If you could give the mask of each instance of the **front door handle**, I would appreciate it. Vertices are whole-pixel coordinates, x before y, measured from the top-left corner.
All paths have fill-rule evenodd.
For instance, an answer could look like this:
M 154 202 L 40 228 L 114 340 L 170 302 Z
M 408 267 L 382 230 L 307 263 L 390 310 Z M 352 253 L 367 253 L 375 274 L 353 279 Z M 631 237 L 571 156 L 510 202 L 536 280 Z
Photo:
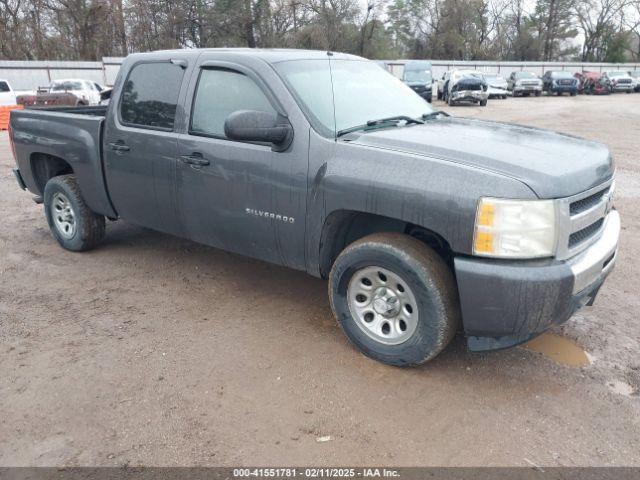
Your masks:
M 210 161 L 206 159 L 199 152 L 195 152 L 189 155 L 181 155 L 180 158 L 183 163 L 198 166 L 205 166 L 210 165 Z
M 117 152 L 126 152 L 130 150 L 130 148 L 121 141 L 116 142 L 108 144 L 109 148 Z

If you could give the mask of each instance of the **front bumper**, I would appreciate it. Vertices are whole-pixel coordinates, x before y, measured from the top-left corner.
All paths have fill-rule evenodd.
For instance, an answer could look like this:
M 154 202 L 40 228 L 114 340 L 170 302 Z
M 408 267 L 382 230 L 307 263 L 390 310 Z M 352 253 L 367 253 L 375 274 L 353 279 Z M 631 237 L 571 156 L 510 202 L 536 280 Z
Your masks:
M 432 99 L 432 87 L 431 85 L 427 86 L 421 86 L 410 86 L 410 88 L 419 95 L 430 102 Z
M 503 96 L 510 95 L 510 92 L 505 88 L 498 87 L 494 86 L 489 86 L 487 91 L 488 95 L 490 98 L 494 96 Z
M 614 92 L 621 92 L 634 91 L 635 87 L 635 85 L 631 84 L 619 84 L 617 85 L 613 85 L 612 88 Z
M 578 89 L 578 87 L 574 85 L 553 85 L 549 87 L 549 91 L 553 93 L 577 93 Z
M 523 261 L 519 262 L 490 260 L 467 257 L 458 257 L 454 260 L 464 327 L 470 350 L 477 351 L 492 350 L 514 346 L 527 341 L 542 333 L 553 325 L 565 322 L 581 307 L 592 304 L 600 287 L 615 265 L 620 228 L 620 216 L 614 209 L 608 216 L 601 237 L 587 249 L 566 261 Z
M 541 92 L 542 90 L 542 85 L 517 85 L 513 87 L 514 92 L 521 93 L 532 93 Z
M 462 90 L 460 91 L 456 91 L 451 93 L 452 100 L 457 102 L 466 101 L 477 102 L 487 100 L 490 94 L 486 91 L 478 90 Z

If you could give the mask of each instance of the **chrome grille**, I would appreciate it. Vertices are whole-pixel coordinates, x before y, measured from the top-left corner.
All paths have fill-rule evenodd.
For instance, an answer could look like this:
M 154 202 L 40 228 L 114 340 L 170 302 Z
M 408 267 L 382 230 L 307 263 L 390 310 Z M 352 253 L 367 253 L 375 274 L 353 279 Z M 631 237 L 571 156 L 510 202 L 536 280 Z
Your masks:
M 608 192 L 609 188 L 608 187 L 604 189 L 599 191 L 594 194 L 580 200 L 570 203 L 570 213 L 572 216 L 578 214 L 591 208 L 599 203 L 603 196 Z
M 610 199 L 614 189 L 613 179 L 580 194 L 558 200 L 559 228 L 559 233 L 556 257 L 560 259 L 570 258 L 586 248 L 599 238 L 606 222 L 606 216 L 610 208 Z
M 589 238 L 598 231 L 600 230 L 604 222 L 604 218 L 601 218 L 592 224 L 582 229 L 570 234 L 568 242 L 569 248 L 571 248 L 581 243 Z

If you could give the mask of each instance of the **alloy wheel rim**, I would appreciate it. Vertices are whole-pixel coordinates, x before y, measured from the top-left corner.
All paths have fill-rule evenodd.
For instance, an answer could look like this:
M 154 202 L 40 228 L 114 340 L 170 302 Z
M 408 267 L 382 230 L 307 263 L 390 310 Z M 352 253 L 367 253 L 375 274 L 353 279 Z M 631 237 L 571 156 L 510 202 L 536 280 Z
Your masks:
M 60 235 L 66 239 L 70 239 L 75 235 L 76 229 L 76 220 L 75 213 L 67 196 L 57 191 L 53 196 L 50 210 L 56 229 Z
M 419 313 L 415 295 L 407 282 L 394 272 L 378 266 L 369 266 L 359 270 L 351 277 L 347 290 L 347 296 L 350 312 L 359 328 L 370 338 L 385 345 L 396 345 L 407 341 L 413 334 L 417 327 Z

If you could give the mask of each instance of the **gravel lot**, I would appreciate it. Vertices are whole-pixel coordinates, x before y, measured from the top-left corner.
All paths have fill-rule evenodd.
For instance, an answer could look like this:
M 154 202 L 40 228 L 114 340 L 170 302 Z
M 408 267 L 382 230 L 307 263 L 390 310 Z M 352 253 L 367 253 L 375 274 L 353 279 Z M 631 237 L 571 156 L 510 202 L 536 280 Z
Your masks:
M 640 465 L 640 210 L 640 94 L 604 97 L 523 98 L 490 101 L 488 108 L 436 105 L 455 114 L 549 128 L 605 142 L 612 150 L 618 165 L 617 202 L 624 223 L 617 268 L 603 288 L 595 306 L 582 311 L 555 333 L 573 340 L 594 359 L 590 366 L 575 368 L 556 363 L 543 355 L 521 348 L 481 355 L 468 353 L 459 337 L 439 358 L 419 369 L 399 369 L 381 365 L 360 355 L 346 340 L 329 311 L 325 282 L 297 272 L 241 257 L 120 222 L 108 224 L 106 244 L 94 251 L 77 255 L 60 249 L 50 235 L 42 209 L 15 185 L 6 132 L 0 132 L 0 411 L 0 465 L 379 465 L 402 466 L 425 465 Z

